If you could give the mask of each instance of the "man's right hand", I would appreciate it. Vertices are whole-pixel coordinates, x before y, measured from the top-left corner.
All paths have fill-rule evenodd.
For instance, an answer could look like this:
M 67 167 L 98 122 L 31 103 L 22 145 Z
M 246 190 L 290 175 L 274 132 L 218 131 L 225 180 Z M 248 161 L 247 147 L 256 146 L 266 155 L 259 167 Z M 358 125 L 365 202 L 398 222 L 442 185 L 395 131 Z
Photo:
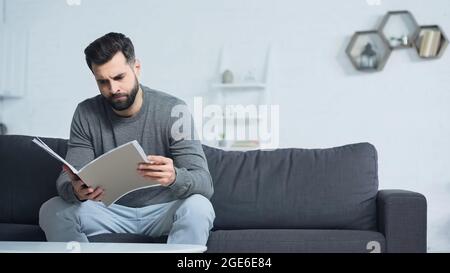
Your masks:
M 104 191 L 102 188 L 98 187 L 95 189 L 91 187 L 89 187 L 75 174 L 70 170 L 67 166 L 63 165 L 63 170 L 68 174 L 71 181 L 73 187 L 74 193 L 79 200 L 81 201 L 90 200 L 97 201 L 101 201 L 104 195 Z

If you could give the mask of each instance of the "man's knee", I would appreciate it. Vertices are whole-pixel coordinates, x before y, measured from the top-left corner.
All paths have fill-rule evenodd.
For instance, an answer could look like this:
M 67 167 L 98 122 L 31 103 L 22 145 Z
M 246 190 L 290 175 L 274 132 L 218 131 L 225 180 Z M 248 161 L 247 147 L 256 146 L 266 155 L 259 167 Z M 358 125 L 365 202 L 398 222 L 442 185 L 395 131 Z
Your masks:
M 44 217 L 48 215 L 54 215 L 59 211 L 67 207 L 67 203 L 60 197 L 57 196 L 50 199 L 43 203 L 40 208 L 39 214 L 39 218 Z
M 212 223 L 215 217 L 215 213 L 212 205 L 209 199 L 199 194 L 195 194 L 183 200 L 183 202 L 177 212 L 184 214 L 188 214 L 195 219 L 197 218 L 206 219 Z
M 73 206 L 73 204 L 71 204 L 63 200 L 61 197 L 57 196 L 50 199 L 43 203 L 39 211 L 39 224 L 41 227 L 46 225 L 49 221 L 54 220 L 58 221 L 57 220 L 60 216 L 61 212 L 66 210 Z

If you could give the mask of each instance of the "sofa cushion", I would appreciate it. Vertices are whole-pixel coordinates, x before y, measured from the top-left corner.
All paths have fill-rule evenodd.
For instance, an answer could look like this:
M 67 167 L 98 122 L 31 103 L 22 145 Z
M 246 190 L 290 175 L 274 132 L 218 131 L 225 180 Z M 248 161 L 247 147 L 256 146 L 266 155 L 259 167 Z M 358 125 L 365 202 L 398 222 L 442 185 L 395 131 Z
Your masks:
M 14 224 L 0 223 L 0 241 L 46 241 L 45 235 L 38 225 Z
M 221 230 L 215 231 L 210 235 L 207 246 L 207 252 L 231 252 L 235 253 L 240 252 L 262 253 L 277 252 L 287 253 L 292 252 L 297 253 L 306 252 L 347 253 L 352 252 L 359 253 L 370 252 L 374 250 L 371 244 L 375 244 L 379 243 L 379 251 L 385 252 L 385 238 L 381 233 L 370 231 L 340 230 L 326 230 L 276 229 L 266 230 L 262 229 L 260 230 Z
M 32 142 L 33 137 L 29 136 L 5 135 L 0 137 L 0 172 L 1 176 L 0 183 L 1 188 L 0 195 L 0 223 L 34 224 L 38 224 L 38 214 L 41 204 L 52 197 L 57 195 L 56 188 L 56 180 L 61 170 L 61 164 Z M 66 153 L 66 140 L 51 138 L 43 138 L 46 144 L 60 155 L 64 157 Z
M 359 143 L 339 147 L 324 149 L 280 149 L 269 151 L 251 151 L 243 152 L 222 150 L 204 146 L 209 168 L 214 182 L 214 193 L 212 201 L 216 214 L 214 229 L 280 228 L 329 229 L 351 229 L 376 230 L 376 197 L 378 188 L 377 165 L 377 152 L 370 143 Z

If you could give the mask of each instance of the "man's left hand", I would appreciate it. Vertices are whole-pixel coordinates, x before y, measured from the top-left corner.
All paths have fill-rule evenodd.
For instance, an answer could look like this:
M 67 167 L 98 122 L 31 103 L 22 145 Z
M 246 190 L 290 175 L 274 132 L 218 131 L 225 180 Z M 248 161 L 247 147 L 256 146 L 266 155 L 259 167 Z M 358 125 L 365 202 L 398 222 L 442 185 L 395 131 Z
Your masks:
M 151 155 L 147 157 L 150 162 L 143 162 L 138 165 L 138 173 L 145 178 L 155 181 L 159 183 L 163 186 L 169 186 L 175 181 L 176 177 L 175 169 L 174 168 L 172 159 L 161 156 Z

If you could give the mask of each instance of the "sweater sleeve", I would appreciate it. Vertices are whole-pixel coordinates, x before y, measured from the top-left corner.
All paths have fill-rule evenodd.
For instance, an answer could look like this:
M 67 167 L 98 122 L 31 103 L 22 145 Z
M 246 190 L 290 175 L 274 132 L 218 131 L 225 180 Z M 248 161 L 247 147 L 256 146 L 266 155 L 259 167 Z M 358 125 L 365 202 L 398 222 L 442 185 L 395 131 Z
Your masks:
M 70 132 L 70 137 L 68 143 L 68 148 L 65 160 L 71 164 L 74 168 L 78 170 L 95 158 L 94 150 L 92 145 L 91 138 L 88 133 L 89 132 L 88 127 L 87 119 L 83 117 L 83 113 L 81 105 L 80 103 L 76 109 L 72 120 Z M 66 172 L 62 171 L 59 176 L 56 183 L 58 194 L 66 201 L 72 203 L 80 202 L 74 193 L 70 179 Z
M 207 161 L 201 143 L 198 139 L 195 129 L 194 122 L 186 104 L 182 100 L 172 108 L 170 115 L 170 121 L 167 128 L 168 134 L 170 152 L 173 160 L 176 173 L 176 179 L 169 187 L 178 198 L 185 198 L 193 194 L 200 194 L 210 199 L 213 194 L 213 182 L 208 168 Z

